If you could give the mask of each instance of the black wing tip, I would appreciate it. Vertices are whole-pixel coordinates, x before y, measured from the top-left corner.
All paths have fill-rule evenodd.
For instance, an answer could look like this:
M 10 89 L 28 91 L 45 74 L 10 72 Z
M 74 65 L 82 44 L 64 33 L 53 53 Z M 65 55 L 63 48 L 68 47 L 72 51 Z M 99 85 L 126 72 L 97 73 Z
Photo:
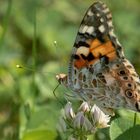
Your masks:
M 93 4 L 93 6 L 102 6 L 106 8 L 107 8 L 107 6 L 104 2 L 100 1 L 95 1 Z
M 105 4 L 101 1 L 96 1 L 92 4 Z
M 107 20 L 112 20 L 112 15 L 110 11 L 110 9 L 104 2 L 100 1 L 97 1 L 93 3 L 89 8 L 89 9 L 92 13 L 96 13 L 97 14 L 98 13 L 104 17 L 106 16 Z

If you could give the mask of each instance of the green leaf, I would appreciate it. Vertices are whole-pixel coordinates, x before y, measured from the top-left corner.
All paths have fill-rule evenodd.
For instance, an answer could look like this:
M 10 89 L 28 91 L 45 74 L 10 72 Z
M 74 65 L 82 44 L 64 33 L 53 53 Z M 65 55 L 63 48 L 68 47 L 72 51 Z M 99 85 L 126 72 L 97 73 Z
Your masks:
M 21 139 L 24 140 L 55 140 L 55 139 L 57 135 L 56 133 L 48 130 L 33 130 L 35 131 L 30 131 L 24 134 L 23 138 Z
M 125 139 L 130 140 L 139 140 L 140 125 L 135 125 L 137 126 L 133 127 L 133 123 L 134 123 L 132 119 L 131 119 L 117 118 L 119 119 L 115 119 L 112 123 L 110 127 L 110 134 L 111 140 L 127 140 Z

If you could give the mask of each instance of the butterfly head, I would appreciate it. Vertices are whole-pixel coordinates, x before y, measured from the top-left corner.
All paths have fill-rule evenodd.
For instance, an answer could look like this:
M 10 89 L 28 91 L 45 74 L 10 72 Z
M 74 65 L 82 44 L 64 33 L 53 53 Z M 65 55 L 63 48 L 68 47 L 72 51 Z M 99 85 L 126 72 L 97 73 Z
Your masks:
M 63 73 L 59 74 L 57 74 L 56 77 L 57 81 L 61 84 L 65 85 L 66 87 L 67 83 L 67 75 Z

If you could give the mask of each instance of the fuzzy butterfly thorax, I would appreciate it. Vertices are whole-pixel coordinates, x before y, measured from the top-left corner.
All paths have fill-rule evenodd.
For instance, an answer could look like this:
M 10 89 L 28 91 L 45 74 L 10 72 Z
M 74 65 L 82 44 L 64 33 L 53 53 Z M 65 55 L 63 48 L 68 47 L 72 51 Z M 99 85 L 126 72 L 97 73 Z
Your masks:
M 84 100 L 96 103 L 100 107 L 106 110 L 111 109 L 125 108 L 136 111 L 140 112 L 140 81 L 139 77 L 131 63 L 126 59 L 123 52 L 122 47 L 114 33 L 114 29 L 112 23 L 112 16 L 108 7 L 104 3 L 100 2 L 95 2 L 87 11 L 81 23 L 73 48 L 72 53 L 69 64 L 68 75 L 64 74 L 60 74 L 56 76 L 57 80 L 62 84 L 73 91 L 74 94 Z

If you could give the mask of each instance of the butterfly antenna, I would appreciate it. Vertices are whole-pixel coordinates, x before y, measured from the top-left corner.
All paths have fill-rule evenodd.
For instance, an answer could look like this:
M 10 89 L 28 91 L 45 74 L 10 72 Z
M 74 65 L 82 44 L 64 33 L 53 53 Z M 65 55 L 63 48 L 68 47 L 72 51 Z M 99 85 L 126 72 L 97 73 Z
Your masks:
M 22 66 L 18 64 L 15 66 L 20 69 L 24 69 L 29 71 L 36 72 L 36 70 L 28 67 Z M 37 71 L 38 73 L 45 74 L 49 74 L 56 75 L 56 73 L 50 72 L 45 72 Z
M 58 45 L 57 41 L 54 41 L 54 45 L 56 53 L 56 54 L 59 64 L 60 68 L 59 66 L 59 71 L 62 72 L 63 71 L 62 67 L 63 69 L 63 66 L 61 62 L 62 58 L 61 59 L 61 55 L 57 55 L 58 53 L 59 51 L 60 53 L 60 49 L 61 49 Z
M 53 91 L 53 94 L 55 97 L 59 102 L 62 106 L 63 108 L 64 106 L 64 105 L 62 101 L 56 96 L 56 92 L 55 92 L 59 86 L 61 84 L 59 83 L 55 88 Z

